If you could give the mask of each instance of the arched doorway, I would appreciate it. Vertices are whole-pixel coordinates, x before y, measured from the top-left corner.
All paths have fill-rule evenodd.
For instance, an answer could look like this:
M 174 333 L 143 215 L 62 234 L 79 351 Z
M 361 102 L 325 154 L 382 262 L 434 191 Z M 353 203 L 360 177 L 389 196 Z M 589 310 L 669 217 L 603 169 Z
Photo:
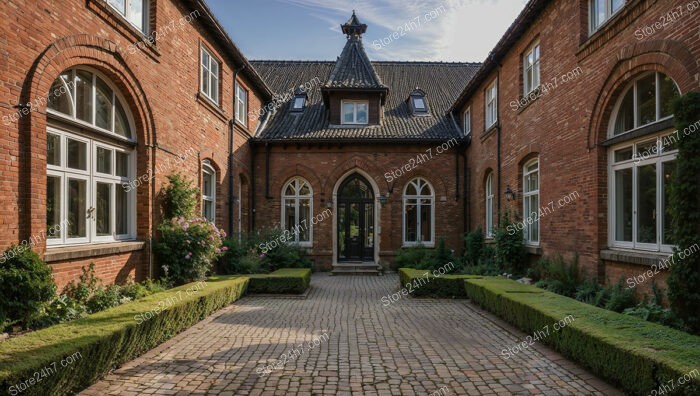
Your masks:
M 337 262 L 363 262 L 374 261 L 375 255 L 375 240 L 376 236 L 375 215 L 375 202 L 373 189 L 367 179 L 357 173 L 353 173 L 340 185 L 337 195 L 337 214 L 336 219 L 337 225 L 336 229 L 337 235 Z

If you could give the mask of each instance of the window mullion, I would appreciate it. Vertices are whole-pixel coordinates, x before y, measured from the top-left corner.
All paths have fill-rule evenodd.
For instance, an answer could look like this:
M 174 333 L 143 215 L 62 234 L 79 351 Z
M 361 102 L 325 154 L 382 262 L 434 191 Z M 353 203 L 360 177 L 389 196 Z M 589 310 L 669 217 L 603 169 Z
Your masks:
M 633 180 L 632 193 L 632 210 L 633 214 L 632 221 L 632 242 L 633 248 L 637 248 L 637 229 L 638 207 L 637 203 L 638 197 L 638 168 L 636 165 L 632 167 L 632 176 Z
M 660 120 L 661 116 L 660 90 L 660 76 L 658 72 L 655 72 L 655 99 L 656 121 Z

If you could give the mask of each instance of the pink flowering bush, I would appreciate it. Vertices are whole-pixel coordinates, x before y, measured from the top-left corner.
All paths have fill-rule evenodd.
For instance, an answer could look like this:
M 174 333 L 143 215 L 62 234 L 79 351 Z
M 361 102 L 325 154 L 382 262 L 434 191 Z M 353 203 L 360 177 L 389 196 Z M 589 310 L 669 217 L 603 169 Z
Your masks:
M 154 246 L 155 251 L 166 277 L 176 285 L 179 285 L 202 279 L 211 271 L 213 264 L 217 259 L 227 248 L 222 246 L 222 241 L 226 236 L 225 232 L 212 223 L 203 218 L 186 219 L 181 217 L 164 221 L 159 225 L 160 237 L 158 241 Z

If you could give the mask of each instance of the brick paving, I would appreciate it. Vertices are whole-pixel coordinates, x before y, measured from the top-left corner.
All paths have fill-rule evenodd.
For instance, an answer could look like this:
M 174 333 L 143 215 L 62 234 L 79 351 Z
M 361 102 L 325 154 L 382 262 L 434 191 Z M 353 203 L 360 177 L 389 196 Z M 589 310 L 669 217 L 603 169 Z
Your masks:
M 331 277 L 326 274 L 315 274 L 312 280 L 312 288 L 306 299 L 267 297 L 246 297 L 119 369 L 81 394 L 88 395 L 188 395 L 192 394 L 249 395 L 355 395 L 530 395 L 616 395 L 621 393 L 560 355 L 538 344 L 508 359 L 503 358 L 500 351 L 522 342 L 526 335 L 465 300 L 440 300 L 404 298 L 386 307 L 381 298 L 398 290 L 398 277 L 393 274 L 382 276 Z

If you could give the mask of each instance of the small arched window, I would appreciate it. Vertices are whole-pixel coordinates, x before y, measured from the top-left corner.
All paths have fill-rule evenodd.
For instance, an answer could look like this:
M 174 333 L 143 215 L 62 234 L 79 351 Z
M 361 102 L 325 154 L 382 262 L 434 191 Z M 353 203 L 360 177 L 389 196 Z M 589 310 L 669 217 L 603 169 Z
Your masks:
M 311 220 L 313 191 L 309 183 L 305 180 L 301 178 L 294 178 L 285 185 L 282 191 L 282 229 L 286 232 L 288 232 L 290 237 L 293 236 L 293 242 L 300 244 L 311 244 Z
M 205 160 L 202 164 L 202 216 L 211 222 L 215 222 L 216 214 L 216 183 L 217 179 L 216 175 L 216 171 L 209 160 Z
M 494 220 L 494 183 L 493 172 L 490 172 L 486 179 L 485 188 L 485 232 L 487 238 L 493 238 Z
M 404 216 L 403 239 L 403 243 L 407 245 L 416 244 L 422 244 L 430 246 L 434 244 L 434 193 L 430 184 L 424 178 L 416 178 L 407 184 L 403 196 L 403 210 Z
M 88 70 L 80 69 L 70 69 L 63 72 L 53 83 L 48 95 L 48 109 L 50 113 L 86 124 L 96 129 L 128 139 L 133 140 L 132 125 L 120 95 L 107 81 L 100 76 Z
M 616 136 L 651 123 L 659 121 L 672 116 L 671 106 L 672 100 L 680 95 L 678 88 L 673 80 L 663 73 L 655 72 L 643 74 L 629 84 L 616 104 L 610 126 L 612 136 Z

